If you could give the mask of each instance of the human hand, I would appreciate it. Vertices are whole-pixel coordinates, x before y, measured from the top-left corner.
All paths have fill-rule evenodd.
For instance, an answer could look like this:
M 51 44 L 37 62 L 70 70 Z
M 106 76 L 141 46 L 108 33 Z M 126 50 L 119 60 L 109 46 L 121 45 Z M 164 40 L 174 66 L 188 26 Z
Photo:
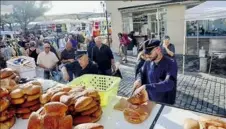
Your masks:
M 116 67 L 115 64 L 112 64 L 112 67 L 113 71 L 116 71 Z
M 144 103 L 148 101 L 148 94 L 146 90 L 146 86 L 144 85 L 142 86 L 141 86 L 135 90 L 131 97 L 128 99 L 129 102 L 133 104 L 138 104 L 139 105 Z
M 140 85 L 142 85 L 140 80 L 136 80 L 134 83 L 133 88 L 134 90 L 140 87 L 142 86 Z
M 167 43 L 163 43 L 163 47 L 166 48 L 168 48 L 169 44 Z

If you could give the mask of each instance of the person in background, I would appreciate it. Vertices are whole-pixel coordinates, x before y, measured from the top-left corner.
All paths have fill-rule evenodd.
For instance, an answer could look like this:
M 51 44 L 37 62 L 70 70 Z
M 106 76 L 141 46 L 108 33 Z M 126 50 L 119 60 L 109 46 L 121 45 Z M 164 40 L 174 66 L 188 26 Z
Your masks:
M 91 37 L 91 39 L 88 44 L 87 49 L 88 55 L 91 60 L 93 60 L 93 49 L 95 46 L 95 44 L 94 37 Z
M 33 41 L 31 41 L 30 44 L 30 46 L 26 51 L 27 56 L 34 58 L 35 62 L 37 62 L 38 53 L 39 55 L 40 51 L 35 47 L 36 45 L 37 44 Z
M 162 55 L 161 49 L 158 42 L 146 42 L 144 45 L 144 52 L 146 59 L 146 60 L 140 72 L 139 77 L 140 78 L 135 81 L 134 86 L 135 90 L 132 96 L 132 98 L 137 97 L 141 94 L 143 94 L 147 93 L 149 98 L 149 100 L 168 104 L 174 104 L 175 102 L 176 95 L 177 79 L 177 63 L 172 59 Z
M 59 38 L 58 42 L 59 46 L 59 51 L 61 52 L 65 49 L 66 43 L 66 39 L 65 41 L 64 35 L 61 35 Z
M 78 45 L 78 41 L 76 36 L 71 34 L 70 34 L 68 38 L 70 39 L 68 40 L 72 43 L 72 47 L 77 50 Z
M 131 38 L 131 44 L 132 42 L 133 46 L 137 46 L 138 44 L 137 45 L 137 40 L 134 35 L 135 33 L 135 31 L 131 31 L 128 36 Z
M 81 76 L 85 74 L 98 74 L 98 68 L 96 64 L 89 60 L 89 58 L 86 52 L 87 51 L 78 51 L 78 53 L 76 59 L 73 63 L 67 64 L 61 69 L 62 73 L 63 73 L 63 77 L 65 81 L 71 81 L 73 80 L 73 76 L 70 76 L 68 72 L 71 71 L 75 77 L 77 77 Z
M 118 37 L 119 35 L 120 45 L 121 47 L 120 48 L 122 52 L 121 55 L 121 60 L 127 62 L 127 52 L 128 44 L 128 40 L 125 39 L 129 37 L 125 37 L 128 35 L 124 34 L 119 33 L 119 34 Z
M 58 59 L 59 61 L 60 59 L 55 48 L 54 48 L 48 40 L 44 40 L 44 44 L 48 43 L 50 46 L 50 51 L 54 53 Z
M 174 58 L 175 56 L 175 48 L 173 44 L 171 43 L 170 42 L 170 37 L 169 36 L 165 36 L 163 40 L 163 43 L 161 45 L 161 49 L 164 56 L 169 56 L 167 57 Z
M 119 43 L 119 48 L 118 55 L 121 56 L 121 49 L 122 51 L 121 46 L 120 40 L 122 36 L 122 33 L 118 33 Z
M 66 48 L 62 51 L 61 56 L 61 63 L 65 64 L 74 62 L 75 60 L 75 54 L 76 50 L 72 47 L 72 45 L 70 41 L 69 40 L 66 44 Z
M 23 36 L 19 36 L 19 40 L 18 43 L 21 47 L 25 48 L 25 44 L 26 42 L 24 40 Z
M 110 48 L 106 45 L 102 43 L 102 40 L 100 36 L 96 37 L 95 40 L 96 45 L 93 49 L 93 61 L 98 64 L 99 73 L 103 75 L 111 75 L 112 73 L 112 68 L 114 72 L 116 70 L 114 58 L 113 54 Z
M 37 58 L 37 62 L 38 66 L 44 69 L 44 77 L 45 79 L 49 79 L 50 77 L 50 72 L 56 70 L 56 67 L 59 60 L 56 55 L 52 52 L 50 50 L 50 44 L 46 43 L 44 45 L 44 51 L 39 54 Z

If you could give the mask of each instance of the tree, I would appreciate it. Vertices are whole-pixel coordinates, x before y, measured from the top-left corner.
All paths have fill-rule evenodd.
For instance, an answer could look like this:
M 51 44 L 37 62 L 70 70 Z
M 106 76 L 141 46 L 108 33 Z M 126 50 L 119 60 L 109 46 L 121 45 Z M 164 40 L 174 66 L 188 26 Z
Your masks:
M 12 24 L 15 23 L 15 20 L 12 14 L 4 14 L 6 15 L 2 15 L 1 18 L 1 22 L 3 30 L 4 30 L 4 25 L 8 24 L 9 26 L 9 28 L 12 32 L 13 28 L 12 30 Z
M 20 24 L 22 30 L 23 28 L 24 32 L 26 30 L 29 23 L 33 21 L 37 18 L 43 15 L 44 15 L 45 12 L 48 11 L 51 5 L 52 4 L 48 1 L 38 1 L 40 2 L 34 1 L 15 1 L 13 4 L 13 11 L 12 16 L 14 17 L 15 21 L 16 22 Z

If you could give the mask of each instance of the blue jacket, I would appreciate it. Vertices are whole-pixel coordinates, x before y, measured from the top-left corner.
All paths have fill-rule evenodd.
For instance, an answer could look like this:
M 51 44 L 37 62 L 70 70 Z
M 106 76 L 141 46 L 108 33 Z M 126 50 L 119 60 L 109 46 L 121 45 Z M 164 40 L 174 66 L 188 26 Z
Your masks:
M 162 60 L 157 64 L 151 61 L 146 61 L 143 66 L 143 67 L 140 72 L 140 78 L 142 82 L 143 85 L 146 85 L 146 89 L 148 93 L 149 99 L 153 101 L 170 104 L 174 104 L 176 95 L 177 75 L 177 66 L 176 61 L 170 58 L 163 56 Z

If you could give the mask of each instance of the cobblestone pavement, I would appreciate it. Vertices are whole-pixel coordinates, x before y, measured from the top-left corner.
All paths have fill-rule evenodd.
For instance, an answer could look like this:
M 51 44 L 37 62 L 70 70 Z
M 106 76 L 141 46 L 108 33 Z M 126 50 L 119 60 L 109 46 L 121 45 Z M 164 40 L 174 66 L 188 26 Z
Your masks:
M 213 114 L 218 115 L 225 117 L 226 117 L 226 80 L 225 78 L 215 77 L 210 75 L 197 73 L 189 73 L 186 75 L 178 74 L 177 91 L 176 102 L 174 106 L 186 109 L 193 110 L 209 114 Z M 120 69 L 122 73 L 123 79 L 122 79 L 118 93 L 118 95 L 123 96 L 127 96 L 127 97 L 131 94 L 131 90 L 134 80 L 134 68 L 136 60 L 136 58 L 131 56 L 127 58 L 129 59 L 127 64 L 122 64 L 120 65 Z M 115 56 L 117 61 L 118 59 L 119 61 L 119 57 Z

